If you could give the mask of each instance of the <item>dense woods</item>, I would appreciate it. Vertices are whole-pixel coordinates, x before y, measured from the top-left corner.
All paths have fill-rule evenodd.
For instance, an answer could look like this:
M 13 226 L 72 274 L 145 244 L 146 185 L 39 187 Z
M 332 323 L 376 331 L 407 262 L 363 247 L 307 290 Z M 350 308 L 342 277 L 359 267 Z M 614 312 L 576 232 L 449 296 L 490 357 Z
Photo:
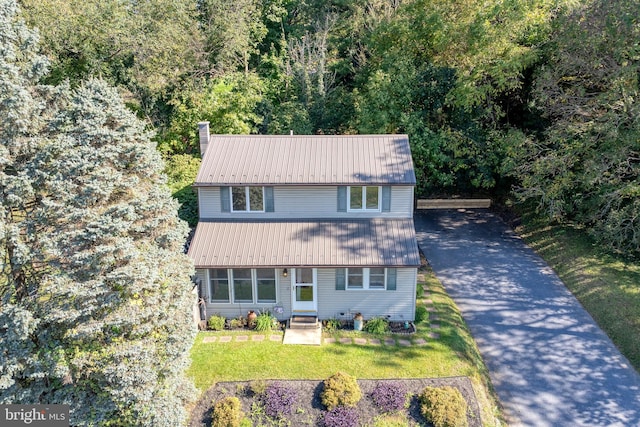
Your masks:
M 101 77 L 119 88 L 129 106 L 155 130 L 157 146 L 173 166 L 193 171 L 197 156 L 195 122 L 209 119 L 214 133 L 381 133 L 409 133 L 422 196 L 484 192 L 502 197 L 513 193 L 523 200 L 533 200 L 549 218 L 585 226 L 605 247 L 631 255 L 640 255 L 640 212 L 638 170 L 640 159 L 638 89 L 640 54 L 639 1 L 571 0 L 491 1 L 487 2 L 435 0 L 238 0 L 150 0 L 133 2 L 93 0 L 22 0 L 25 21 L 40 30 L 42 51 L 51 61 L 51 71 L 44 80 L 50 83 L 68 81 L 72 87 L 88 77 Z M 185 206 L 183 217 L 193 222 L 193 207 Z M 178 181 L 186 179 L 182 171 L 169 170 Z M 178 194 L 182 202 L 192 199 L 187 190 Z

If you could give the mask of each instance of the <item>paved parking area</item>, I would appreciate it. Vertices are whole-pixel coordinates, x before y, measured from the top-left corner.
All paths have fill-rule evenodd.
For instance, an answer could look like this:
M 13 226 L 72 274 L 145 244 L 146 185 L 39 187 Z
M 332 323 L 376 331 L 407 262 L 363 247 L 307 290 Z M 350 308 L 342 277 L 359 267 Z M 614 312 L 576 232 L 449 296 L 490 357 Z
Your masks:
M 558 427 L 563 426 L 640 426 L 640 377 L 544 261 L 529 248 L 498 218 L 488 211 L 424 211 L 415 215 L 418 242 L 435 272 L 460 309 L 471 330 L 490 371 L 492 382 L 503 405 L 510 426 Z

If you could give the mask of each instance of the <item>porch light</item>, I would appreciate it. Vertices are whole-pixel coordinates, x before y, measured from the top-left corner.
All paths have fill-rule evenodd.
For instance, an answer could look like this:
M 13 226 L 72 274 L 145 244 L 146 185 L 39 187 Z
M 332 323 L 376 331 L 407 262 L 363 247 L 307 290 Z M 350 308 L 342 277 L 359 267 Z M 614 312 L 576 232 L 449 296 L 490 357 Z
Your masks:
M 282 273 L 283 277 L 288 277 L 288 269 L 286 268 L 284 268 Z

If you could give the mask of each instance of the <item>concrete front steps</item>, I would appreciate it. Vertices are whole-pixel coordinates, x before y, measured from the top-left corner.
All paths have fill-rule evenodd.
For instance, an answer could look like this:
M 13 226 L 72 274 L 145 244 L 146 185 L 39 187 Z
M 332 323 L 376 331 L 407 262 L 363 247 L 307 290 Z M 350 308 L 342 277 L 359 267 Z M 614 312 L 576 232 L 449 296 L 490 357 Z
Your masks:
M 312 345 L 321 345 L 322 339 L 322 331 L 321 324 L 318 320 L 317 313 L 302 312 L 304 313 L 294 313 L 289 320 L 289 324 L 285 332 L 283 340 L 283 344 Z
M 313 314 L 296 314 L 294 313 L 289 320 L 288 329 L 321 329 L 321 322 L 318 321 L 317 315 Z

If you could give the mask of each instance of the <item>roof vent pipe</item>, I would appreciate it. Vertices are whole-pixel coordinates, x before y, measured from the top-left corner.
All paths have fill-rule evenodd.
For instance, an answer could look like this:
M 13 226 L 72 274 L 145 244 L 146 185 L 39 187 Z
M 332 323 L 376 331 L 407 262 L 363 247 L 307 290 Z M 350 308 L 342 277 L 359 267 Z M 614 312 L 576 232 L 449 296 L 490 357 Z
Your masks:
M 201 156 L 203 157 L 207 148 L 210 138 L 209 123 L 208 121 L 198 122 L 199 139 L 200 149 Z
M 290 130 L 290 134 L 291 136 L 294 135 L 294 131 L 292 130 Z

